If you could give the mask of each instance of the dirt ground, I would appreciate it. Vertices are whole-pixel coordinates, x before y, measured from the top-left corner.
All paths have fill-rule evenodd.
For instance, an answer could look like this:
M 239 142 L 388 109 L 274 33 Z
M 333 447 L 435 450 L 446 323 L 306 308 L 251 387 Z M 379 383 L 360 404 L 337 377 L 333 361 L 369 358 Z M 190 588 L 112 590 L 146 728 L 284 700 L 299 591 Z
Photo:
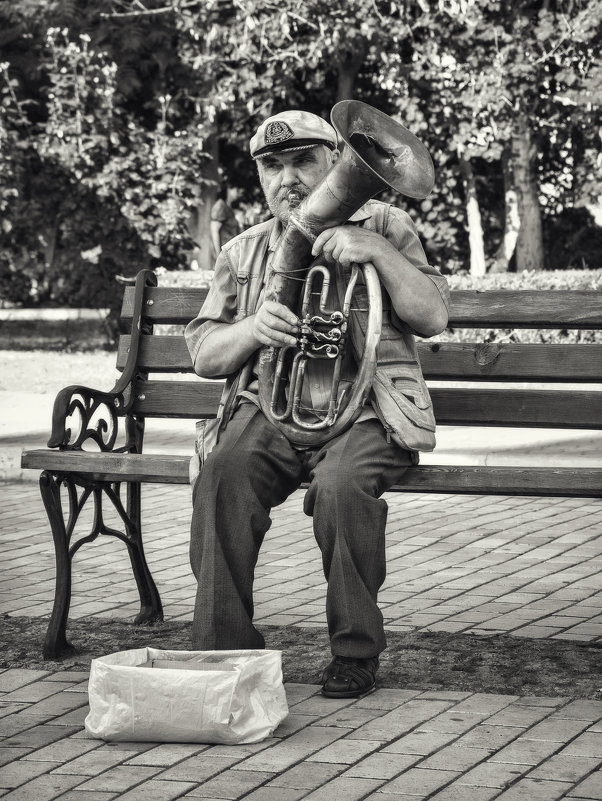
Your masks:
M 382 656 L 378 678 L 380 686 L 389 688 L 499 693 L 532 696 L 584 698 L 602 700 L 602 648 L 566 640 L 541 640 L 502 636 L 488 637 L 431 632 L 433 633 L 388 634 L 388 647 Z M 136 627 L 129 623 L 101 618 L 89 618 L 70 622 L 68 638 L 78 649 L 77 653 L 60 661 L 42 661 L 41 650 L 47 624 L 47 619 L 6 616 L 0 620 L 0 667 L 70 670 L 87 669 L 92 658 L 118 651 L 148 646 L 179 650 L 190 650 L 190 623 L 182 622 L 161 623 L 153 627 Z M 321 670 L 329 660 L 327 631 L 311 628 L 261 626 L 267 647 L 282 650 L 284 679 L 291 682 L 318 684 Z

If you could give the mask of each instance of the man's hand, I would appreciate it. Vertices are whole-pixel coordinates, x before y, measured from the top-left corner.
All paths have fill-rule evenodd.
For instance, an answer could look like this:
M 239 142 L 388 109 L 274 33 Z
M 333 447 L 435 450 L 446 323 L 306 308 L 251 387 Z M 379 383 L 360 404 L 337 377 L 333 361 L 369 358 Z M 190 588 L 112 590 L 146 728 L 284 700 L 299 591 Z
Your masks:
M 397 251 L 390 242 L 375 232 L 351 226 L 345 225 L 326 229 L 317 237 L 313 245 L 312 252 L 314 256 L 323 255 L 328 262 L 335 261 L 348 268 L 352 263 L 363 264 L 367 262 L 377 263 L 389 253 L 389 258 L 397 256 Z
M 274 347 L 280 347 L 289 345 L 293 346 L 297 343 L 296 335 L 299 330 L 299 319 L 289 308 L 282 304 L 274 301 L 265 301 L 253 317 L 253 334 L 261 344 Z

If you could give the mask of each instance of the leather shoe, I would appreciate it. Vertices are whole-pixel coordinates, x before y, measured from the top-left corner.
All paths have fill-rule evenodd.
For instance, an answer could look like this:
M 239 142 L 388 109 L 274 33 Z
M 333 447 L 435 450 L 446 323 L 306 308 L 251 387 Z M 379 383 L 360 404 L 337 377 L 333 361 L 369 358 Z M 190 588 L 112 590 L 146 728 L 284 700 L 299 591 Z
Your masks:
M 375 678 L 379 663 L 378 657 L 368 658 L 359 658 L 335 656 L 328 667 L 324 671 L 322 677 L 322 694 L 327 697 L 336 698 L 351 698 L 360 697 L 376 690 L 376 683 Z

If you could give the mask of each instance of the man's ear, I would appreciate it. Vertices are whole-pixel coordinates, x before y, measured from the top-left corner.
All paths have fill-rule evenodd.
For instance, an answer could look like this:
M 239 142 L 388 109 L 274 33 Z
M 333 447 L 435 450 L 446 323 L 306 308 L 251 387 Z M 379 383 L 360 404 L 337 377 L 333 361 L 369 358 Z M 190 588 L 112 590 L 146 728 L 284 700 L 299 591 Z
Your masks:
M 340 155 L 341 155 L 339 150 L 338 149 L 334 149 L 331 153 L 331 164 L 333 164 L 339 159 Z

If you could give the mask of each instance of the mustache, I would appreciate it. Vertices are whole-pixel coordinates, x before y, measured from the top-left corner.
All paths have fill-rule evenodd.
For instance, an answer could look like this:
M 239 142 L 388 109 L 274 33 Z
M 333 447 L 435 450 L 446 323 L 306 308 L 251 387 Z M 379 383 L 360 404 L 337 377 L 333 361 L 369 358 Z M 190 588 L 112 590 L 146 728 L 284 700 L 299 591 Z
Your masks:
M 289 203 L 294 202 L 299 203 L 307 197 L 310 193 L 309 189 L 302 187 L 296 187 L 285 190 L 287 191 L 280 193 L 279 200 L 282 201 L 287 200 Z

